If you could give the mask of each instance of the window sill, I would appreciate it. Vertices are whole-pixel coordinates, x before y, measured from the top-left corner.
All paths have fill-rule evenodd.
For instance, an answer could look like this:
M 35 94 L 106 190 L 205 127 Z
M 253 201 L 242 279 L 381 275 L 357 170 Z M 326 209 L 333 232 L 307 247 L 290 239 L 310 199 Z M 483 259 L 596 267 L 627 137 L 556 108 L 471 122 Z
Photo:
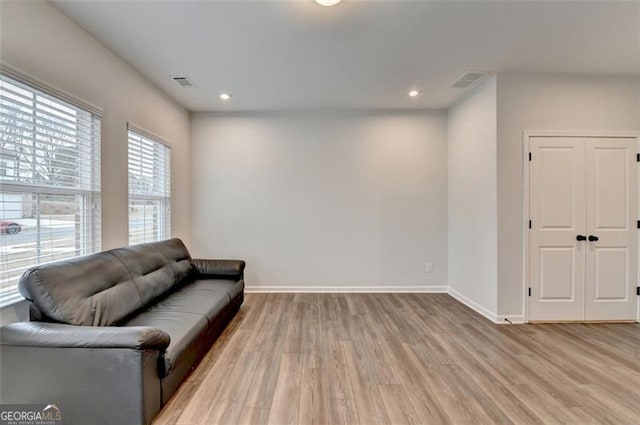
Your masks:
M 27 301 L 21 297 L 14 300 L 7 300 L 7 302 L 0 306 L 0 325 L 5 325 L 10 323 L 29 320 L 29 309 Z
M 3 308 L 9 307 L 18 303 L 26 301 L 24 297 L 23 297 L 18 293 L 13 294 L 8 296 L 4 296 L 0 301 L 0 309 Z

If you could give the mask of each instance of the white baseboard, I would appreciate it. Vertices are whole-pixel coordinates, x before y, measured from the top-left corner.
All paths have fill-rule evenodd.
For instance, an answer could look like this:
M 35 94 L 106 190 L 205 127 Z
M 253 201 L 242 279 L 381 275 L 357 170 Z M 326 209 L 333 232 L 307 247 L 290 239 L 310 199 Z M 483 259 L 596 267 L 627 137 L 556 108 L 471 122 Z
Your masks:
M 495 323 L 498 323 L 498 318 L 497 314 L 489 310 L 473 301 L 454 289 L 450 287 L 448 289 L 449 296 L 450 295 L 457 300 L 482 315 L 486 318 Z
M 443 285 L 433 286 L 428 286 L 423 286 L 333 286 L 245 286 L 245 292 L 250 293 L 448 293 L 448 287 Z

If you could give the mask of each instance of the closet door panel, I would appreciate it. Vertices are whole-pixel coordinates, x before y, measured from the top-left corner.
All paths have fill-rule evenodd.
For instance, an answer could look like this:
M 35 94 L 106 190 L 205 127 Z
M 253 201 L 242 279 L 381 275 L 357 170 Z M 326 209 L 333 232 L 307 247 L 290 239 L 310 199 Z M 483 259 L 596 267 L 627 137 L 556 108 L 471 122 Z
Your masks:
M 636 138 L 590 138 L 585 140 L 586 182 L 586 225 L 590 238 L 587 242 L 586 257 L 585 302 L 585 320 L 634 320 L 636 316 L 636 301 L 637 258 L 638 254 L 637 221 L 638 189 L 636 151 Z

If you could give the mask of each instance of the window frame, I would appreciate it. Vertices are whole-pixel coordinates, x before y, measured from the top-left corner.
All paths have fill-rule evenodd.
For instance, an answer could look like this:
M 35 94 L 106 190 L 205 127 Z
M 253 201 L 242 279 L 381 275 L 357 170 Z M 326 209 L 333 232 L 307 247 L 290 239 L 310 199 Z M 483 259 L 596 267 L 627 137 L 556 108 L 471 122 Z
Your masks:
M 35 105 L 42 103 L 48 108 L 52 107 L 50 102 L 58 102 L 63 106 L 73 108 L 82 113 L 87 114 L 88 120 L 82 126 L 78 126 L 70 136 L 76 138 L 78 157 L 81 171 L 79 175 L 80 187 L 66 187 L 39 182 L 11 181 L 11 177 L 17 178 L 18 171 L 14 165 L 12 176 L 7 173 L 0 177 L 0 192 L 4 194 L 16 194 L 31 195 L 37 198 L 50 195 L 81 196 L 81 211 L 78 219 L 80 228 L 75 229 L 76 252 L 65 260 L 101 251 L 101 168 L 100 164 L 101 150 L 101 126 L 102 110 L 93 105 L 1 64 L 0 74 L 8 83 L 28 92 L 34 96 L 33 125 L 35 134 L 40 125 L 35 122 L 36 112 Z M 13 286 L 0 284 L 0 307 L 5 307 L 24 300 L 17 288 L 19 277 Z M 36 253 L 34 262 L 24 267 L 24 269 L 59 260 L 55 259 L 42 261 L 39 257 L 42 244 L 39 233 L 36 238 Z M 5 280 L 4 273 L 8 273 L 10 261 L 2 256 L 0 260 L 3 270 L 0 278 Z M 40 223 L 41 215 L 38 211 L 36 228 L 38 232 L 42 232 Z M 5 163 L 9 158 L 0 158 L 5 166 L 5 171 L 10 171 Z M 81 133 L 87 131 L 84 141 L 80 142 Z M 38 101 L 37 96 L 43 98 Z

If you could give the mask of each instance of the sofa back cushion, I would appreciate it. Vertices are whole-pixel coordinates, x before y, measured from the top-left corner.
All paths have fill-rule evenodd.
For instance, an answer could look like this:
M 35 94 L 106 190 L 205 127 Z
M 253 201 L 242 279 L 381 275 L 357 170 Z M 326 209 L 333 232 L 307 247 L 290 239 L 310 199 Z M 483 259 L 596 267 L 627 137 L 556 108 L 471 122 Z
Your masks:
M 131 246 L 110 251 L 112 255 L 122 262 L 129 272 L 136 286 L 142 305 L 148 305 L 151 301 L 164 294 L 181 283 L 191 275 L 192 269 L 189 252 L 181 240 L 176 239 L 171 240 Z
M 189 252 L 181 241 L 177 239 L 122 248 L 91 255 L 33 267 L 24 273 L 19 284 L 20 293 L 30 301 L 35 308 L 51 320 L 76 325 L 108 326 L 114 324 L 142 308 L 189 277 L 191 270 Z

